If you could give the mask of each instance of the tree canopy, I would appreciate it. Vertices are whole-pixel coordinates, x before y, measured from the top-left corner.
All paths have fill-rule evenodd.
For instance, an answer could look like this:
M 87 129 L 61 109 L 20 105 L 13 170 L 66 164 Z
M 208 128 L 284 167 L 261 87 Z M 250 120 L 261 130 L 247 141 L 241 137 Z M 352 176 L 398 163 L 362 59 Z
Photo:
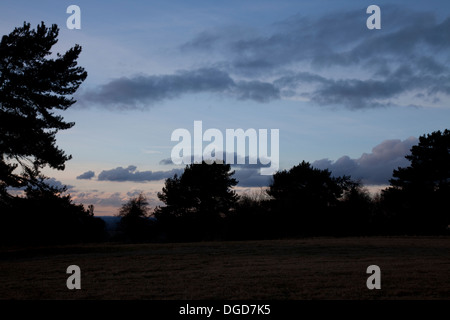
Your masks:
M 203 162 L 200 164 L 193 164 L 186 166 L 183 173 L 179 178 L 176 174 L 173 178 L 166 179 L 162 192 L 158 193 L 158 198 L 164 202 L 165 206 L 159 207 L 155 210 L 155 215 L 160 222 L 176 225 L 181 220 L 185 227 L 192 228 L 192 233 L 196 233 L 199 238 L 209 233 L 218 226 L 220 219 L 227 215 L 230 210 L 235 206 L 238 197 L 232 188 L 237 184 L 237 180 L 231 177 L 235 171 L 230 171 L 230 164 L 219 164 L 215 163 L 209 164 Z
M 137 197 L 133 197 L 124 204 L 122 206 L 119 212 L 118 216 L 123 218 L 130 219 L 146 218 L 149 214 L 149 210 L 150 210 L 148 201 L 141 192 Z
M 431 192 L 448 193 L 450 189 L 450 130 L 446 129 L 444 132 L 436 131 L 430 134 L 424 135 L 419 138 L 419 143 L 411 148 L 411 153 L 404 157 L 410 161 L 410 165 L 405 168 L 399 168 L 393 171 L 393 177 L 390 181 L 392 187 L 410 192 Z
M 395 212 L 398 217 L 397 224 L 405 226 L 406 232 L 433 232 L 442 232 L 450 223 L 450 205 L 448 201 L 450 197 L 450 129 L 442 131 L 437 131 L 419 137 L 419 143 L 411 148 L 410 154 L 405 157 L 410 161 L 410 166 L 403 168 L 399 168 L 393 171 L 393 177 L 390 181 L 391 186 L 383 191 L 383 200 L 388 212 Z
M 15 29 L 8 35 L 4 35 L 0 42 L 0 216 L 1 222 L 0 239 L 1 243 L 55 243 L 79 241 L 97 241 L 103 237 L 104 225 L 103 221 L 93 216 L 93 207 L 87 212 L 82 205 L 74 204 L 69 194 L 63 195 L 67 187 L 60 188 L 52 187 L 41 172 L 45 166 L 62 171 L 66 163 L 71 157 L 56 145 L 56 135 L 58 131 L 71 128 L 75 123 L 64 121 L 60 113 L 76 103 L 72 96 L 87 76 L 86 70 L 76 64 L 82 47 L 76 45 L 64 53 L 52 54 L 51 49 L 56 44 L 59 30 L 56 24 L 48 28 L 43 22 L 33 30 L 28 22 Z M 24 191 L 22 195 L 13 195 L 13 189 Z
M 272 183 L 269 187 L 268 192 L 274 199 L 295 204 L 300 204 L 302 208 L 306 205 L 314 205 L 316 208 L 325 207 L 336 204 L 338 200 L 343 194 L 344 190 L 350 182 L 349 177 L 332 177 L 330 171 L 313 168 L 310 163 L 304 161 L 288 170 L 283 170 L 274 174 Z
M 77 60 L 82 48 L 77 44 L 63 54 L 57 53 L 55 57 L 51 57 L 51 49 L 57 43 L 59 30 L 56 24 L 47 28 L 43 22 L 35 29 L 31 29 L 30 24 L 26 23 L 21 27 L 16 28 L 8 35 L 3 36 L 0 43 L 0 192 L 3 196 L 7 195 L 7 187 L 21 188 L 31 184 L 39 185 L 41 169 L 47 165 L 53 169 L 64 170 L 65 162 L 72 157 L 56 146 L 56 133 L 60 130 L 70 129 L 75 123 L 65 122 L 62 116 L 58 114 L 58 110 L 65 110 L 76 102 L 71 96 L 87 77 L 87 72 L 81 67 L 77 66 Z
M 118 216 L 121 217 L 119 227 L 121 233 L 122 239 L 129 241 L 140 242 L 150 240 L 154 234 L 153 223 L 149 218 L 150 216 L 150 209 L 148 200 L 142 192 L 137 196 L 131 198 L 121 206 Z
M 314 234 L 325 229 L 325 224 L 330 220 L 331 212 L 338 204 L 345 191 L 349 189 L 352 183 L 349 177 L 332 177 L 330 171 L 313 168 L 310 163 L 304 161 L 288 170 L 283 170 L 274 174 L 273 181 L 266 193 L 273 198 L 273 211 L 277 213 L 278 221 L 280 232 L 291 235 L 305 234 Z
M 236 193 L 232 189 L 237 183 L 236 179 L 232 178 L 234 171 L 230 171 L 230 165 L 213 163 L 209 164 L 203 162 L 200 164 L 192 164 L 186 167 L 183 173 L 179 178 L 176 174 L 173 178 L 166 179 L 162 192 L 158 193 L 158 198 L 166 204 L 166 207 L 161 207 L 159 210 L 175 216 L 188 215 L 218 215 L 221 213 L 226 214 L 235 203 L 237 199 Z

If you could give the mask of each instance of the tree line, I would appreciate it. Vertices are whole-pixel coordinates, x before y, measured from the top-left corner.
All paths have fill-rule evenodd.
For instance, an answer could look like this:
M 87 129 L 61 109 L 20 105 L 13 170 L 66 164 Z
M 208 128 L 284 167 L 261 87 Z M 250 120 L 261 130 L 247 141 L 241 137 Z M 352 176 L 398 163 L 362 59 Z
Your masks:
M 390 185 L 375 196 L 371 195 L 363 185 L 349 176 L 334 176 L 328 169 L 323 170 L 312 167 L 310 163 L 304 161 L 292 168 L 275 173 L 269 187 L 257 193 L 238 196 L 233 188 L 237 183 L 229 164 L 203 163 L 187 165 L 182 175 L 167 179 L 158 197 L 165 205 L 156 207 L 152 214 L 155 219 L 149 220 L 150 210 L 143 194 L 123 205 L 121 212 L 124 237 L 129 240 L 176 241 L 269 239 L 289 237 L 334 236 L 413 235 L 449 235 L 450 217 L 450 130 L 434 132 L 420 137 L 418 145 L 412 147 L 411 153 L 405 157 L 411 162 L 410 166 L 394 170 Z M 143 221 L 147 221 L 147 226 L 136 233 L 136 226 L 143 226 Z M 140 206 L 129 205 L 138 201 Z M 140 217 L 131 221 L 130 216 Z
M 304 236 L 354 236 L 388 234 L 448 234 L 450 182 L 450 130 L 423 135 L 407 157 L 411 166 L 394 170 L 390 185 L 376 198 L 370 196 L 362 184 L 348 176 L 334 177 L 330 171 L 313 168 L 308 162 L 302 162 L 292 168 L 275 173 L 270 186 L 259 194 L 237 196 L 234 187 L 238 184 L 229 165 L 200 163 L 187 166 L 182 174 L 165 180 L 165 184 L 158 197 L 165 204 L 151 211 L 143 194 L 124 203 L 119 213 L 121 219 L 118 240 L 138 242 L 147 241 L 198 241 L 202 240 L 263 239 Z M 72 96 L 87 77 L 87 72 L 76 63 L 82 47 L 76 45 L 63 54 L 52 55 L 51 48 L 56 44 L 59 31 L 57 26 L 46 27 L 43 22 L 33 30 L 28 22 L 0 40 L 0 244 L 40 244 L 103 241 L 111 239 L 106 232 L 104 221 L 94 215 L 94 208 L 75 204 L 65 188 L 51 187 L 42 171 L 45 167 L 64 171 L 65 163 L 72 158 L 56 146 L 56 132 L 71 128 L 75 123 L 65 122 L 60 113 L 76 103 Z

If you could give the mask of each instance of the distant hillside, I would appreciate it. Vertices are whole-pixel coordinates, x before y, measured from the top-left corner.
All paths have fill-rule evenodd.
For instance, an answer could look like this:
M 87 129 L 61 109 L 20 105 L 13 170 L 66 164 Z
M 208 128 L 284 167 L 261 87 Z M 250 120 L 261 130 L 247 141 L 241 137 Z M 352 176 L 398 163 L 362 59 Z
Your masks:
M 98 218 L 100 218 L 105 222 L 106 226 L 106 230 L 110 235 L 114 235 L 117 231 L 118 229 L 118 225 L 121 219 L 121 217 L 115 216 L 98 216 Z M 155 218 L 152 217 L 148 219 L 154 220 Z
M 105 221 L 106 225 L 109 226 L 113 226 L 117 225 L 120 221 L 121 217 L 115 216 L 98 216 L 98 218 L 100 218 Z
M 106 231 L 111 235 L 115 233 L 116 233 L 121 217 L 115 216 L 98 216 L 98 218 L 101 218 L 105 223 Z

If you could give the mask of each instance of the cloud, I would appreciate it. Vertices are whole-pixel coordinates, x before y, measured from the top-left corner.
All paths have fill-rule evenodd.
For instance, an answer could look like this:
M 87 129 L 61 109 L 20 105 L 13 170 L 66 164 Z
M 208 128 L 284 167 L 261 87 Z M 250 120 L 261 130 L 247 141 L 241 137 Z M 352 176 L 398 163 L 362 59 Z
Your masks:
M 161 165 L 174 165 L 174 164 L 171 158 L 165 158 L 167 159 L 163 159 L 158 163 Z
M 242 156 L 235 153 L 229 153 L 223 152 L 222 155 L 223 163 L 227 164 L 227 159 L 233 158 L 233 163 L 230 163 L 231 167 L 234 168 L 261 169 L 259 168 L 270 167 L 270 163 L 270 159 L 264 159 L 266 158 L 261 159 L 257 158 L 258 159 L 251 158 L 248 156 Z M 158 163 L 161 165 L 175 165 L 171 158 L 165 158 Z M 194 157 L 195 156 L 191 155 L 191 163 L 194 163 Z M 264 162 L 269 162 L 268 164 L 262 164 L 260 160 L 264 160 Z M 203 159 L 206 160 L 214 160 L 218 158 L 213 158 L 211 159 Z M 252 160 L 252 163 L 249 161 Z
M 93 191 L 91 192 L 76 192 L 71 194 L 74 201 L 78 203 L 89 204 L 93 204 L 97 206 L 107 206 L 118 207 L 122 205 L 127 199 L 126 195 L 118 192 L 113 193 L 109 194 L 103 192 Z
M 169 75 L 142 75 L 131 77 L 123 77 L 113 80 L 94 89 L 91 89 L 80 94 L 77 98 L 81 105 L 96 104 L 109 108 L 128 109 L 144 109 L 156 103 L 164 100 L 177 98 L 185 94 L 200 93 L 214 93 L 227 95 L 235 98 L 239 100 L 253 100 L 259 102 L 267 102 L 274 99 L 279 99 L 279 90 L 270 83 L 258 81 L 234 81 L 227 72 L 214 68 L 203 68 L 192 70 L 185 70 Z
M 271 30 L 250 31 L 243 27 L 226 27 L 203 31 L 178 47 L 185 57 L 198 60 L 199 52 L 209 57 L 197 68 L 159 75 L 146 74 L 117 78 L 96 87 L 85 90 L 77 95 L 78 104 L 83 106 L 96 105 L 111 109 L 147 109 L 156 103 L 190 94 L 206 93 L 261 103 L 290 98 L 307 99 L 318 106 L 341 106 L 351 109 L 389 107 L 399 105 L 412 105 L 406 98 L 410 94 L 415 95 L 414 106 L 427 105 L 440 103 L 439 95 L 450 95 L 450 70 L 447 58 L 450 52 L 450 17 L 441 21 L 432 12 L 416 12 L 402 6 L 385 5 L 382 9 L 382 29 L 373 31 L 366 28 L 367 15 L 364 9 L 359 10 L 335 12 L 318 17 L 295 15 L 273 24 Z
M 236 34 L 234 30 L 219 30 L 205 31 L 185 43 L 181 48 L 193 52 L 209 52 L 221 60 L 220 64 L 226 67 L 229 74 L 242 76 L 252 79 L 272 78 L 264 81 L 278 90 L 280 98 L 306 98 L 318 105 L 338 105 L 353 109 L 384 107 L 399 105 L 398 100 L 410 93 L 416 94 L 415 105 L 434 104 L 439 102 L 438 94 L 450 95 L 450 72 L 447 61 L 450 51 L 450 38 L 445 35 L 450 33 L 450 17 L 439 22 L 434 12 L 416 12 L 400 6 L 384 5 L 382 14 L 383 18 L 382 29 L 374 32 L 365 27 L 367 16 L 364 10 L 334 13 L 315 18 L 296 15 L 274 24 L 272 30 L 268 32 Z M 411 105 L 405 101 L 404 105 Z
M 61 182 L 62 181 L 57 180 L 54 178 L 47 178 L 43 180 L 40 181 L 42 181 L 46 184 L 50 186 L 55 188 L 60 189 L 64 187 L 68 190 L 70 190 L 74 188 L 74 186 L 72 185 L 66 185 Z
M 386 140 L 373 148 L 371 153 L 363 153 L 358 159 L 352 159 L 347 156 L 343 156 L 334 162 L 328 159 L 323 159 L 312 162 L 312 166 L 319 169 L 328 169 L 332 172 L 333 176 L 338 176 L 349 175 L 354 179 L 360 179 L 363 184 L 370 185 L 378 185 L 387 184 L 392 177 L 393 170 L 399 167 L 405 167 L 409 165 L 409 161 L 404 157 L 409 154 L 412 146 L 418 144 L 418 138 L 411 137 L 403 141 L 398 139 L 392 140 Z
M 89 180 L 93 178 L 95 176 L 95 172 L 91 171 L 87 171 L 76 177 L 76 179 L 80 179 L 80 180 L 84 179 Z
M 184 171 L 181 169 L 174 169 L 167 171 L 138 171 L 136 166 L 131 165 L 126 168 L 119 167 L 109 170 L 103 170 L 98 176 L 98 181 L 108 181 L 123 182 L 127 181 L 138 182 L 143 182 L 163 180 L 167 178 L 172 177 L 176 174 L 180 174 Z
M 247 167 L 242 167 L 236 169 L 233 177 L 238 181 L 238 186 L 243 187 L 262 187 L 269 186 L 272 180 L 272 176 L 266 175 L 261 175 L 259 168 Z
M 375 58 L 379 59 L 380 63 L 388 61 L 400 61 L 405 57 L 412 57 L 419 52 L 423 55 L 421 45 L 444 51 L 450 47 L 450 40 L 444 36 L 450 29 L 450 19 L 439 22 L 433 12 L 416 12 L 403 7 L 387 5 L 383 7 L 383 29 L 374 32 L 366 29 L 366 22 L 367 16 L 364 9 L 358 10 L 335 12 L 317 17 L 306 16 L 298 14 L 273 24 L 272 32 L 248 33 L 238 34 L 232 29 L 205 31 L 185 43 L 181 48 L 199 51 L 210 51 L 218 48 L 225 55 L 231 57 L 226 60 L 238 72 L 249 74 L 259 74 L 290 66 L 294 63 L 306 62 L 320 69 L 338 65 L 343 66 L 360 65 Z
M 238 181 L 238 186 L 245 187 L 261 187 L 268 186 L 271 180 L 271 175 L 261 175 L 260 168 L 267 168 L 271 166 L 271 163 L 266 164 L 262 164 L 260 159 L 252 159 L 254 163 L 250 163 L 250 156 L 241 156 L 235 153 L 229 153 L 223 152 L 222 158 L 225 164 L 227 161 L 227 155 L 233 157 L 233 164 L 230 163 L 231 170 L 235 171 L 234 179 L 235 177 Z M 170 157 L 159 161 L 159 165 L 174 165 Z M 194 158 L 192 155 L 191 159 L 191 163 L 193 163 Z M 268 161 L 271 159 L 265 159 Z
M 268 102 L 272 100 L 280 98 L 280 90 L 270 83 L 258 81 L 239 81 L 234 88 L 234 93 L 239 100 L 252 100 L 258 102 Z
M 409 153 L 412 146 L 418 144 L 418 138 L 411 137 L 404 140 L 397 139 L 386 140 L 374 147 L 370 153 L 363 153 L 357 160 L 344 155 L 335 161 L 324 159 L 317 160 L 311 163 L 313 167 L 320 169 L 329 169 L 333 176 L 337 176 L 350 175 L 353 179 L 357 179 L 366 185 L 379 185 L 388 184 L 389 179 L 391 179 L 393 170 L 399 167 L 405 167 L 409 165 L 409 161 L 404 158 Z M 179 169 L 175 169 L 164 171 L 138 171 L 136 166 L 132 165 L 125 168 L 119 167 L 109 170 L 103 170 L 98 176 L 98 181 L 106 181 L 123 182 L 127 181 L 138 182 L 158 181 L 173 177 L 176 174 L 180 176 L 184 171 L 184 167 Z M 234 178 L 238 179 L 238 186 L 243 187 L 261 187 L 268 186 L 271 182 L 272 176 L 265 176 L 260 174 L 260 168 L 270 165 L 262 165 L 258 160 L 257 164 L 250 164 L 248 156 L 244 158 L 245 164 L 236 164 L 237 159 L 237 155 L 234 154 L 235 164 L 231 165 L 232 170 L 235 170 Z M 160 160 L 160 164 L 167 165 L 173 165 L 171 158 Z
M 165 180 L 163 179 L 172 178 L 176 173 L 179 177 L 184 171 L 185 165 L 181 168 L 177 168 L 165 171 L 138 171 L 136 166 L 131 165 L 125 168 L 119 167 L 108 170 L 104 170 L 99 174 L 97 179 L 100 181 L 125 182 L 143 182 Z M 236 171 L 234 176 L 238 181 L 238 185 L 244 187 L 256 187 L 269 186 L 271 176 L 263 175 L 260 174 L 260 168 L 270 166 L 270 164 L 265 165 L 261 164 L 258 159 L 257 164 L 250 164 L 248 156 L 244 157 L 245 163 L 241 164 L 236 164 L 237 156 L 235 155 L 235 164 L 231 165 L 231 170 Z M 160 160 L 160 164 L 165 165 L 174 165 L 170 158 Z
M 300 91 L 299 95 L 308 98 L 312 101 L 320 105 L 333 105 L 342 104 L 351 109 L 358 109 L 372 107 L 388 106 L 395 105 L 392 99 L 409 92 L 420 92 L 415 97 L 426 99 L 440 93 L 450 95 L 450 73 L 448 68 L 428 57 L 414 59 L 414 68 L 405 65 L 401 65 L 390 71 L 389 70 L 382 80 L 370 79 L 362 80 L 353 78 L 345 79 L 330 79 L 314 74 L 306 72 L 300 72 L 281 77 L 274 82 L 275 86 L 287 91 L 307 86 L 306 90 Z

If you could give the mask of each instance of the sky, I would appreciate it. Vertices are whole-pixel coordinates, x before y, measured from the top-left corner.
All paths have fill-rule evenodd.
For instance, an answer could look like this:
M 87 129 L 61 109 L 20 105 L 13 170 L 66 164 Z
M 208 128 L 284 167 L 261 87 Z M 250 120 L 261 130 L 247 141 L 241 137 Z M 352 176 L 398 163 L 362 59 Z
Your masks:
M 76 103 L 62 114 L 65 120 L 75 122 L 74 128 L 57 133 L 57 145 L 72 156 L 64 171 L 44 170 L 54 185 L 65 185 L 75 202 L 95 206 L 95 215 L 115 215 L 124 202 L 143 191 L 152 207 L 162 204 L 156 198 L 166 178 L 182 173 L 184 165 L 175 165 L 171 160 L 171 152 L 179 141 L 171 141 L 172 133 L 177 129 L 186 129 L 194 138 L 194 121 L 201 121 L 203 130 L 215 129 L 225 135 L 227 129 L 279 130 L 279 170 L 288 169 L 304 160 L 321 169 L 329 169 L 335 175 L 350 175 L 375 192 L 386 186 L 395 168 L 409 165 L 405 157 L 421 135 L 449 128 L 450 110 L 450 1 L 375 1 L 356 0 L 280 1 L 255 0 L 239 1 L 42 1 L 2 0 L 0 4 L 0 31 L 3 36 L 28 21 L 35 26 L 43 20 L 47 26 L 55 23 L 60 27 L 59 40 L 52 51 L 62 53 L 77 44 L 84 48 L 77 62 L 88 71 L 88 76 L 75 95 Z M 261 164 L 247 163 L 234 166 L 238 192 L 258 191 L 270 184 L 271 177 L 260 173 Z M 66 22 L 72 13 L 65 12 L 70 4 L 80 7 L 80 29 L 69 29 Z M 380 29 L 368 29 L 372 14 L 365 11 L 371 4 L 380 7 Z M 201 147 L 205 148 L 210 143 L 205 141 Z

